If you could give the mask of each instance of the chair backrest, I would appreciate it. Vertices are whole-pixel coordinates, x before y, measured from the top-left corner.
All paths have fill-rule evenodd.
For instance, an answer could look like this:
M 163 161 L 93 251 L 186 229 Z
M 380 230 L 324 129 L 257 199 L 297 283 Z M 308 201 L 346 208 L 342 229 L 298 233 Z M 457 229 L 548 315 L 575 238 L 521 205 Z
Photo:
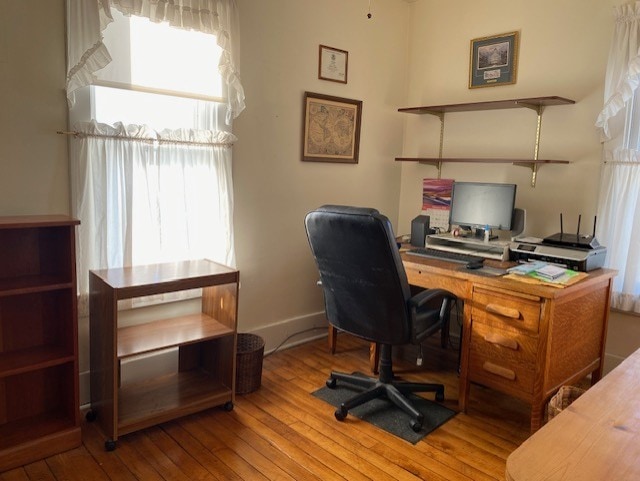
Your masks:
M 326 205 L 306 215 L 305 224 L 310 246 L 318 267 L 325 299 L 326 314 L 330 323 L 338 328 L 369 340 L 385 344 L 403 344 L 409 342 L 411 334 L 408 300 L 411 294 L 406 275 L 395 239 L 390 221 L 376 209 Z

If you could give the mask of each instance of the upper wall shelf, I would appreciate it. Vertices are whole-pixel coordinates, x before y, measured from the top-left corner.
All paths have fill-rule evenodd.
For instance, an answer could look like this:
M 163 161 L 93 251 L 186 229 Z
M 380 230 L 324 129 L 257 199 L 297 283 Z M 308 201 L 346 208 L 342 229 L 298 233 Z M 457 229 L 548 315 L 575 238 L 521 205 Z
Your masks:
M 495 163 L 511 163 L 515 165 L 530 167 L 532 174 L 531 186 L 535 187 L 538 168 L 542 164 L 566 164 L 570 161 L 560 160 L 543 160 L 538 158 L 541 129 L 542 114 L 545 107 L 550 106 L 574 104 L 574 100 L 556 96 L 549 96 L 495 101 L 429 106 L 403 108 L 397 109 L 403 113 L 436 115 L 441 121 L 439 155 L 437 158 L 419 158 L 397 157 L 395 161 L 415 161 L 436 166 L 438 170 L 438 178 L 441 177 L 442 162 L 472 162 Z M 489 159 L 469 158 L 443 158 L 444 124 L 445 113 L 510 109 L 515 108 L 527 108 L 533 110 L 537 113 L 537 123 L 534 154 L 533 159 L 499 159 L 493 158 Z

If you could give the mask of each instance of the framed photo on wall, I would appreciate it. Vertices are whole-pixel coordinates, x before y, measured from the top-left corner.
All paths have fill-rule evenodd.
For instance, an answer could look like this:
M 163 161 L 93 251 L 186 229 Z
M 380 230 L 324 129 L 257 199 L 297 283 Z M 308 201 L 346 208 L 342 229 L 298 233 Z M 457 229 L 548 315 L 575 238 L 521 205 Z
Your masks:
M 519 32 L 516 31 L 492 36 L 479 38 L 471 40 L 470 57 L 469 88 L 474 88 L 516 84 L 519 41 Z
M 316 93 L 305 92 L 304 97 L 303 120 L 302 161 L 309 161 L 344 163 L 358 163 L 361 121 L 362 109 L 362 101 L 330 96 Z
M 348 52 L 343 50 L 323 45 L 319 45 L 319 65 L 318 78 L 320 79 L 343 83 L 347 84 L 348 64 Z

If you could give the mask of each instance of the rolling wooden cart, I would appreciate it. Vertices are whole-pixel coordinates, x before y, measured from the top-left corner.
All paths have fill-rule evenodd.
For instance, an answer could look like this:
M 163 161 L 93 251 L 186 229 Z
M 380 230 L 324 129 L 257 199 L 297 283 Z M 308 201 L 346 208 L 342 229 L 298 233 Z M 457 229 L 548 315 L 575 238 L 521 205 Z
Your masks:
M 237 319 L 238 271 L 208 260 L 200 260 L 126 268 L 90 271 L 91 383 L 91 409 L 87 414 L 87 420 L 96 419 L 107 437 L 105 449 L 114 450 L 118 437 L 131 432 L 215 406 L 223 406 L 228 410 L 233 409 L 235 376 Z M 202 287 L 202 306 L 201 313 L 154 321 L 127 327 L 118 326 L 118 301 L 145 296 L 186 290 Z M 174 373 L 131 383 L 120 384 L 121 361 L 141 354 L 157 352 L 171 348 L 178 348 L 178 370 Z

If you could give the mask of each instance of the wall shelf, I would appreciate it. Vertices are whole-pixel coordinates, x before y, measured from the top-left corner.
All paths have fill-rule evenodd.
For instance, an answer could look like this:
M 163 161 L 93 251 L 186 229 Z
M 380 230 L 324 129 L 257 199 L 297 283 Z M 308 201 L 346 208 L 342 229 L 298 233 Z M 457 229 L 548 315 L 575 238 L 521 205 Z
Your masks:
M 399 112 L 423 115 L 427 114 L 437 116 L 441 123 L 439 153 L 437 158 L 411 157 L 397 157 L 395 161 L 412 161 L 437 167 L 439 179 L 441 175 L 442 164 L 447 162 L 486 163 L 509 163 L 514 165 L 528 167 L 532 170 L 531 186 L 535 187 L 538 169 L 541 164 L 567 164 L 571 162 L 563 160 L 538 159 L 541 130 L 542 114 L 546 106 L 569 105 L 576 101 L 556 96 L 543 97 L 526 98 L 494 101 L 415 107 L 398 109 Z M 442 156 L 444 139 L 444 123 L 445 113 L 510 109 L 514 108 L 527 108 L 535 111 L 537 115 L 537 122 L 534 154 L 531 159 L 473 158 L 446 158 Z

